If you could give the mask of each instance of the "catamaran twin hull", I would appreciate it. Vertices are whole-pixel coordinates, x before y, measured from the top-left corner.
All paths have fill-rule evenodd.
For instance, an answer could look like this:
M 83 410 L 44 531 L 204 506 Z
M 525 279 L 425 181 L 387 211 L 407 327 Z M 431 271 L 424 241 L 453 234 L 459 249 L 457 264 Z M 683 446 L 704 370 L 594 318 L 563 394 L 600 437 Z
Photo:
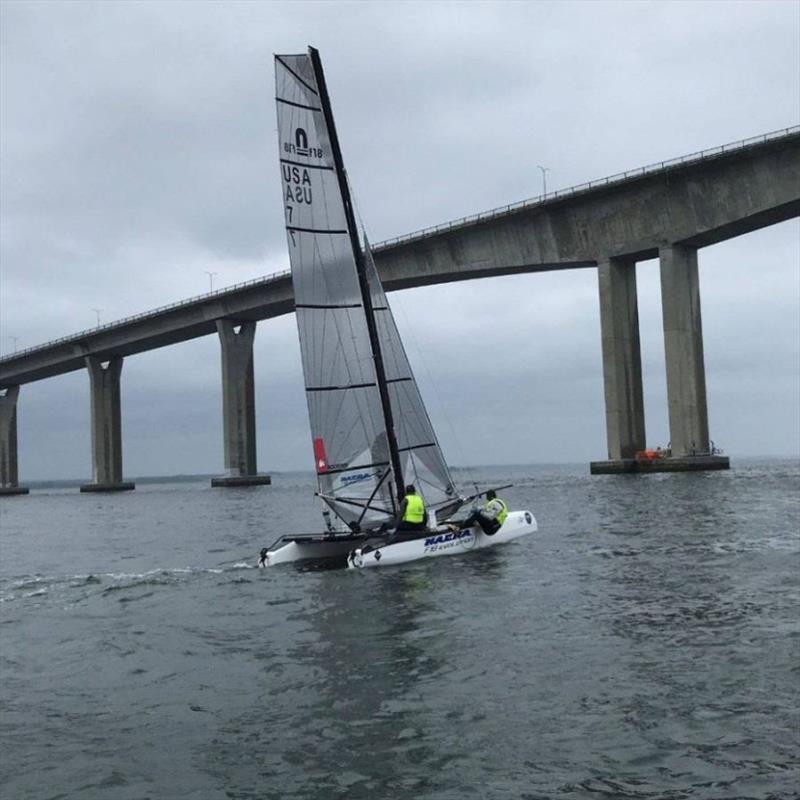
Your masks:
M 510 512 L 503 525 L 494 535 L 488 536 L 479 527 L 459 528 L 451 526 L 428 532 L 422 537 L 404 541 L 392 542 L 384 537 L 347 536 L 340 538 L 296 538 L 263 554 L 262 565 L 269 566 L 305 560 L 337 559 L 347 563 L 348 568 L 360 568 L 395 565 L 426 558 L 448 555 L 456 555 L 500 545 L 537 531 L 537 523 L 533 515 L 527 511 Z
M 307 53 L 275 56 L 278 136 L 288 250 L 319 496 L 346 530 L 381 530 L 392 524 L 400 510 L 399 503 L 417 487 L 426 507 L 444 519 L 465 505 L 451 475 L 423 401 L 366 238 L 360 236 L 319 52 L 311 47 Z M 355 567 L 397 563 L 491 547 L 537 529 L 532 514 L 523 511 L 510 515 L 496 535 L 488 537 L 476 528 L 443 527 L 412 540 L 394 541 L 372 534 L 314 535 L 286 537 L 262 554 L 262 565 L 307 559 L 343 558 Z

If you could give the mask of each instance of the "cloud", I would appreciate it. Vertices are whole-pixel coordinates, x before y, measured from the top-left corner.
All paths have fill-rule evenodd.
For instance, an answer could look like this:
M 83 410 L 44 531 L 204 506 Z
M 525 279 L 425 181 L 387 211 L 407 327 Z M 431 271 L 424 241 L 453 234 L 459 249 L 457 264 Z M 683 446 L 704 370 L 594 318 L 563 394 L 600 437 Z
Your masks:
M 548 188 L 560 188 L 796 123 L 800 115 L 800 60 L 795 6 L 763 1 L 731 4 L 529 3 L 2 3 L 0 32 L 0 351 L 27 346 L 91 326 L 100 307 L 104 322 L 204 292 L 211 271 L 217 288 L 287 267 L 275 139 L 272 55 L 316 45 L 321 50 L 349 172 L 361 214 L 373 242 L 535 195 L 541 190 L 540 164 L 549 167 Z M 457 461 L 589 460 L 606 452 L 595 275 L 585 270 L 477 281 L 408 291 L 391 298 L 440 434 Z M 701 279 L 712 428 L 722 427 L 726 444 L 743 452 L 797 452 L 797 293 L 798 226 L 795 221 L 701 252 Z M 126 471 L 151 472 L 221 469 L 218 344 L 212 338 L 126 359 L 123 376 Z M 261 324 L 256 338 L 260 463 L 271 468 L 308 466 L 310 458 L 294 320 L 289 318 Z M 75 374 L 24 387 L 20 407 L 20 454 L 24 476 L 87 474 L 87 376 Z M 657 266 L 641 265 L 639 282 L 648 430 L 667 441 Z M 54 441 L 65 442 L 58 460 L 48 456 Z

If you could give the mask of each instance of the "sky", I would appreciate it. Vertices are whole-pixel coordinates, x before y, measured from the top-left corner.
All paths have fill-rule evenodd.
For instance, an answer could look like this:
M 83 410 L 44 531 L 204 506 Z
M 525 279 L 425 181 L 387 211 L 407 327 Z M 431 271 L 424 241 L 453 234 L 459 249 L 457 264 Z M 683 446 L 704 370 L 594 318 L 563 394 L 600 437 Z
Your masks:
M 372 243 L 540 194 L 544 165 L 550 191 L 800 123 L 800 5 L 796 2 L 228 2 L 4 2 L 0 7 L 0 354 L 11 352 L 112 320 L 220 288 L 287 268 L 275 119 L 272 55 L 320 48 L 353 193 Z M 396 292 L 389 297 L 446 456 L 453 465 L 591 461 L 607 454 L 596 270 L 586 269 L 486 279 Z M 700 250 L 700 277 L 710 428 L 715 444 L 732 455 L 800 455 L 800 224 L 795 220 Z M 125 476 L 223 471 L 219 343 L 211 336 L 126 358 L 121 376 Z M 255 346 L 259 470 L 311 469 L 313 465 L 294 315 L 259 323 Z M 18 409 L 20 480 L 91 475 L 88 375 L 82 371 L 22 386 Z M 648 444 L 669 441 L 658 263 L 637 265 Z M 442 309 L 456 309 L 464 327 L 438 324 Z

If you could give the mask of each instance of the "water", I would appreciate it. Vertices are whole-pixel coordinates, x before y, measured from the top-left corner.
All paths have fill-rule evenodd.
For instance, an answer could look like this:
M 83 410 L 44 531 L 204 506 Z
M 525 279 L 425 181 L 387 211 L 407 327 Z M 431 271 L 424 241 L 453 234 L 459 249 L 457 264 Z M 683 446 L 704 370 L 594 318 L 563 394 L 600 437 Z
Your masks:
M 1 796 L 4 800 L 178 798 L 784 798 L 798 797 L 800 652 L 800 463 L 783 461 L 738 463 L 726 473 L 589 478 L 585 466 L 483 469 L 480 479 L 517 485 L 504 493 L 513 507 L 530 507 L 540 520 L 540 533 L 496 550 L 365 572 L 253 568 L 258 549 L 282 531 L 317 527 L 309 475 L 278 475 L 272 488 L 212 491 L 205 482 L 139 486 L 135 492 L 104 496 L 59 489 L 3 500 L 0 520 Z

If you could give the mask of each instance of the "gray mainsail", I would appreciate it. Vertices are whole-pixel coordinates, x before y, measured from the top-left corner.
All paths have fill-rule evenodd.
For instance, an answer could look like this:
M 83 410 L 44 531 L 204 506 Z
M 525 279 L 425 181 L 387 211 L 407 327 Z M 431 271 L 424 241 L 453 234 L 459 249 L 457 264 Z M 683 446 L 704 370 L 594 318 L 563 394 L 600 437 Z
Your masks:
M 276 98 L 283 197 L 302 361 L 320 495 L 343 521 L 354 528 L 372 529 L 392 519 L 403 474 L 419 482 L 418 488 L 430 505 L 455 496 L 452 483 L 413 378 L 371 256 L 360 253 L 349 206 L 349 198 L 335 138 L 318 56 L 311 49 L 308 54 L 276 56 Z

